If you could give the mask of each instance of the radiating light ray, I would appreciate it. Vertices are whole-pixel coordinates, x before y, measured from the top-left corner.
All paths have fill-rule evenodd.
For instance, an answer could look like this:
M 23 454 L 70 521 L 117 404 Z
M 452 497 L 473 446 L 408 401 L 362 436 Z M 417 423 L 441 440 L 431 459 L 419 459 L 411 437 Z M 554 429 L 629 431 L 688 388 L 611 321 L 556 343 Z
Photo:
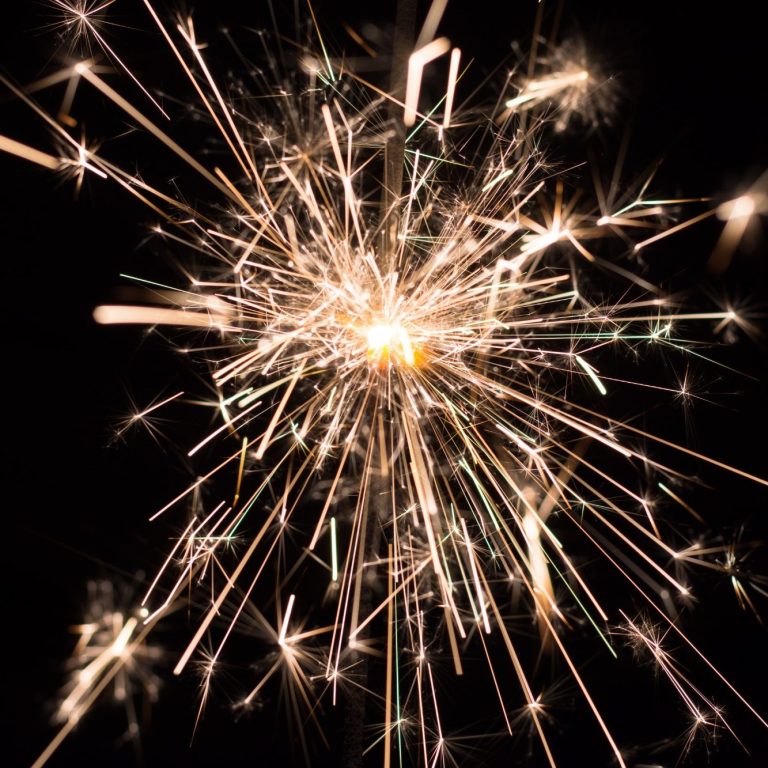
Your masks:
M 62 166 L 61 159 L 5 136 L 0 136 L 0 150 L 4 151 L 54 171 L 60 170 Z

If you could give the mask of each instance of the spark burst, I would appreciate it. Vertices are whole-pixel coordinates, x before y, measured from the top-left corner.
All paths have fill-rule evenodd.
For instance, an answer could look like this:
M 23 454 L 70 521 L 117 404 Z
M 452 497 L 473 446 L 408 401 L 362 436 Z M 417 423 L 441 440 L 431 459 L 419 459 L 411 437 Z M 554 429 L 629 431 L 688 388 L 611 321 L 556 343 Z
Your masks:
M 71 628 L 78 640 L 68 662 L 69 676 L 52 720 L 62 726 L 58 734 L 35 762 L 36 766 L 44 765 L 63 740 L 100 698 L 108 696 L 125 710 L 127 725 L 124 739 L 137 740 L 140 732 L 140 719 L 136 701 L 143 698 L 144 708 L 157 700 L 160 688 L 160 680 L 154 670 L 163 655 L 162 650 L 146 639 L 150 628 L 144 624 L 148 613 L 145 608 L 130 605 L 132 596 L 129 590 L 121 589 L 108 580 L 87 582 L 88 602 L 82 623 Z
M 542 693 L 525 663 L 531 642 L 512 631 L 511 615 L 523 610 L 536 619 L 536 648 L 560 659 L 619 765 L 627 763 L 569 645 L 577 624 L 584 624 L 612 655 L 616 621 L 635 649 L 644 649 L 684 701 L 697 726 L 731 730 L 722 711 L 686 679 L 662 642 L 670 634 L 696 656 L 702 654 L 676 625 L 678 606 L 692 595 L 680 566 L 713 563 L 668 542 L 663 521 L 629 476 L 651 476 L 679 507 L 679 473 L 659 457 L 670 449 L 765 485 L 765 480 L 619 420 L 601 407 L 613 389 L 645 385 L 636 367 L 616 369 L 618 354 L 654 347 L 683 357 L 694 350 L 677 330 L 684 321 L 715 321 L 720 330 L 749 323 L 736 311 L 687 312 L 636 273 L 633 255 L 711 215 L 727 221 L 715 263 L 726 262 L 750 219 L 764 210 L 764 195 L 752 191 L 726 204 L 654 196 L 652 175 L 625 186 L 597 183 L 594 198 L 557 168 L 546 147 L 553 134 L 607 110 L 609 88 L 578 46 L 548 44 L 544 57 L 532 53 L 526 78 L 510 77 L 493 105 L 480 110 L 458 103 L 463 54 L 437 33 L 445 3 L 434 3 L 391 89 L 379 87 L 360 61 L 333 58 L 316 23 L 316 44 L 296 45 L 294 66 L 283 70 L 289 48 L 272 53 L 272 37 L 260 35 L 268 67 L 227 89 L 218 81 L 191 16 L 165 21 L 148 0 L 144 7 L 188 81 L 198 117 L 217 134 L 216 162 L 186 148 L 159 101 L 99 33 L 94 18 L 112 4 L 58 3 L 79 35 L 102 49 L 149 101 L 146 110 L 124 95 L 94 56 L 26 89 L 6 85 L 45 121 L 64 150 L 54 155 L 1 136 L 0 148 L 82 182 L 90 173 L 112 180 L 160 218 L 153 232 L 177 250 L 186 285 L 169 286 L 133 277 L 146 291 L 144 304 L 98 306 L 96 322 L 186 327 L 196 334 L 185 350 L 193 360 L 207 363 L 221 422 L 187 450 L 190 457 L 222 447 L 218 462 L 153 516 L 168 515 L 194 498 L 193 512 L 143 600 L 150 628 L 195 588 L 199 621 L 174 670 L 200 662 L 203 707 L 231 635 L 249 625 L 270 649 L 240 707 L 250 708 L 273 677 L 280 677 L 295 719 L 313 718 L 321 701 L 347 701 L 345 764 L 358 764 L 364 750 L 377 749 L 385 766 L 407 759 L 426 766 L 452 763 L 454 746 L 442 723 L 444 665 L 461 677 L 471 653 L 482 653 L 507 731 L 527 722 L 550 766 L 558 764 Z M 76 90 L 90 85 L 204 182 L 208 192 L 192 204 L 175 189 L 126 170 L 70 129 Z M 652 620 L 615 613 L 580 562 L 596 554 L 622 578 Z M 29 93 L 67 83 L 59 120 L 40 108 Z M 434 104 L 419 96 L 423 80 L 445 63 L 445 89 Z M 368 744 L 363 742 L 363 723 L 371 720 L 377 664 L 384 680 L 375 695 L 379 726 Z M 617 301 L 595 287 L 604 272 L 624 281 Z M 766 721 L 703 656 L 713 675 L 761 722 Z M 754 609 L 748 581 L 731 576 L 739 603 Z M 325 581 L 321 594 L 298 577 L 312 566 Z M 718 569 L 731 574 L 739 558 L 731 548 Z M 133 421 L 182 396 L 181 392 L 138 413 Z M 197 496 L 205 485 L 217 498 L 206 508 Z

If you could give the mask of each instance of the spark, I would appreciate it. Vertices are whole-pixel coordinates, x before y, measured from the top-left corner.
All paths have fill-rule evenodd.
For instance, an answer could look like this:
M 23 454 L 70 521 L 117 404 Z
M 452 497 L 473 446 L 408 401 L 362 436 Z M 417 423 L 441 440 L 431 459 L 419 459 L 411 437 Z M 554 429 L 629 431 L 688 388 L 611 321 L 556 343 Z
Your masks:
M 407 127 L 413 126 L 416 121 L 419 95 L 423 70 L 427 64 L 446 53 L 450 48 L 450 43 L 447 38 L 439 38 L 430 42 L 411 54 L 408 65 L 408 76 L 405 103 L 404 122 Z
M 726 271 L 730 264 L 734 254 L 757 217 L 768 214 L 768 174 L 764 173 L 751 187 L 747 192 L 734 199 L 722 203 L 716 210 L 717 218 L 725 222 L 722 232 L 708 261 L 708 269 L 715 274 L 720 274 Z
M 70 672 L 69 679 L 54 716 L 54 721 L 62 726 L 33 764 L 33 768 L 42 768 L 61 743 L 101 698 L 111 689 L 112 700 L 124 708 L 128 724 L 127 736 L 134 739 L 139 737 L 139 726 L 135 703 L 140 693 L 146 702 L 155 702 L 159 696 L 160 680 L 154 669 L 163 656 L 161 648 L 146 637 L 154 624 L 144 625 L 147 614 L 146 609 L 122 604 L 130 600 L 130 592 L 121 596 L 112 582 L 103 580 L 88 582 L 89 603 L 82 623 L 72 628 L 78 639 L 69 661 Z
M 232 632 L 253 621 L 269 647 L 263 673 L 241 705 L 250 705 L 275 677 L 290 691 L 293 713 L 317 717 L 313 684 L 321 680 L 332 697 L 368 695 L 368 664 L 385 664 L 384 725 L 378 736 L 387 766 L 410 733 L 415 754 L 426 767 L 450 760 L 450 740 L 441 717 L 438 647 L 449 648 L 454 675 L 463 675 L 466 648 L 480 646 L 509 732 L 508 679 L 551 767 L 557 764 L 543 704 L 508 616 L 513 591 L 539 625 L 536 652 L 557 654 L 619 766 L 626 761 L 570 645 L 577 626 L 585 625 L 614 656 L 607 627 L 612 610 L 603 584 L 591 583 L 569 544 L 575 537 L 651 610 L 658 612 L 696 655 L 702 655 L 669 617 L 671 600 L 691 599 L 691 589 L 673 564 L 699 557 L 671 545 L 650 501 L 624 478 L 629 472 L 652 476 L 667 498 L 700 519 L 669 486 L 681 473 L 637 444 L 656 444 L 768 486 L 767 480 L 613 417 L 606 386 L 670 390 L 642 380 L 641 365 L 611 378 L 603 364 L 614 351 L 651 347 L 685 358 L 694 352 L 679 334 L 679 320 L 739 323 L 735 312 L 687 312 L 634 272 L 637 252 L 711 217 L 743 223 L 764 209 L 753 191 L 715 208 L 707 199 L 676 200 L 648 192 L 652 175 L 619 195 L 618 180 L 594 202 L 541 152 L 550 133 L 595 113 L 600 72 L 575 47 L 546 45 L 545 54 L 532 53 L 525 81 L 508 81 L 488 124 L 457 105 L 461 52 L 437 32 L 446 3 L 435 0 L 409 57 L 399 99 L 334 60 L 313 15 L 320 52 L 310 42 L 300 48 L 297 72 L 281 74 L 273 51 L 268 72 L 254 79 L 258 98 L 232 97 L 216 75 L 190 16 L 168 25 L 147 0 L 143 2 L 194 94 L 199 117 L 212 129 L 218 155 L 187 149 L 172 120 L 160 127 L 91 61 L 81 61 L 45 87 L 66 81 L 94 89 L 205 186 L 208 196 L 192 205 L 177 189 L 123 169 L 51 117 L 22 90 L 8 87 L 43 119 L 64 148 L 60 157 L 0 136 L 0 150 L 53 170 L 74 166 L 77 186 L 91 175 L 112 181 L 153 211 L 157 234 L 178 250 L 183 286 L 132 278 L 152 294 L 146 306 L 109 304 L 95 308 L 98 324 L 171 325 L 196 334 L 186 354 L 209 367 L 211 411 L 222 419 L 183 450 L 188 457 L 218 454 L 208 470 L 152 515 L 153 520 L 194 499 L 207 484 L 216 499 L 210 508 L 197 503 L 143 599 L 144 616 L 123 618 L 87 679 L 132 650 L 132 639 L 169 613 L 186 590 L 205 590 L 197 625 L 175 664 L 175 675 L 198 663 L 203 672 L 199 720 Z M 655 625 L 633 623 L 623 611 L 624 634 L 650 654 L 697 723 L 727 727 L 719 711 L 682 673 Z M 426 67 L 451 51 L 446 92 L 420 112 Z M 309 626 L 312 599 L 297 574 L 307 567 L 322 573 L 329 621 Z M 619 298 L 602 295 L 583 278 L 605 270 L 627 282 Z M 394 158 L 403 181 L 388 187 L 373 170 Z M 75 6 L 86 32 L 106 47 L 85 6 Z M 258 605 L 265 588 L 276 606 L 274 627 Z M 739 601 L 752 607 L 732 562 L 727 562 Z M 706 209 L 669 225 L 683 202 Z M 710 662 L 705 663 L 751 712 L 762 718 Z M 574 376 L 589 382 L 584 394 L 572 394 Z M 141 421 L 181 392 L 136 414 Z M 285 556 L 295 537 L 302 553 L 293 561 Z M 108 47 L 132 82 L 137 78 Z M 316 545 L 328 533 L 331 548 Z

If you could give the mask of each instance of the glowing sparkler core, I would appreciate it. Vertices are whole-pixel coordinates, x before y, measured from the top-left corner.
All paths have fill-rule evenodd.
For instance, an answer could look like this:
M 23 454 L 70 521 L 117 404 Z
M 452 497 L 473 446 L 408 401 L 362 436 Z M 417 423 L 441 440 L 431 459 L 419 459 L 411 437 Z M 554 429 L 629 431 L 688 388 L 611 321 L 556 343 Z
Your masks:
M 364 330 L 367 342 L 367 354 L 369 361 L 373 364 L 383 367 L 390 363 L 401 365 L 412 366 L 416 365 L 416 353 L 408 332 L 398 321 L 388 321 L 374 322 Z

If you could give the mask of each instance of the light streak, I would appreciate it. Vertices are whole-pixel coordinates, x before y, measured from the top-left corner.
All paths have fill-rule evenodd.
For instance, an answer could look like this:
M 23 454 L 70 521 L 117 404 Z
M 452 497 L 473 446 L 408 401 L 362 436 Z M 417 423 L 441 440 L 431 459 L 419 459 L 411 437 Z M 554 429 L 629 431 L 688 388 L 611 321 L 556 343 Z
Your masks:
M 447 38 L 438 38 L 425 45 L 413 53 L 409 59 L 407 84 L 405 101 L 404 124 L 409 127 L 414 125 L 416 120 L 421 82 L 425 66 L 432 61 L 446 53 L 450 48 L 450 43 Z

